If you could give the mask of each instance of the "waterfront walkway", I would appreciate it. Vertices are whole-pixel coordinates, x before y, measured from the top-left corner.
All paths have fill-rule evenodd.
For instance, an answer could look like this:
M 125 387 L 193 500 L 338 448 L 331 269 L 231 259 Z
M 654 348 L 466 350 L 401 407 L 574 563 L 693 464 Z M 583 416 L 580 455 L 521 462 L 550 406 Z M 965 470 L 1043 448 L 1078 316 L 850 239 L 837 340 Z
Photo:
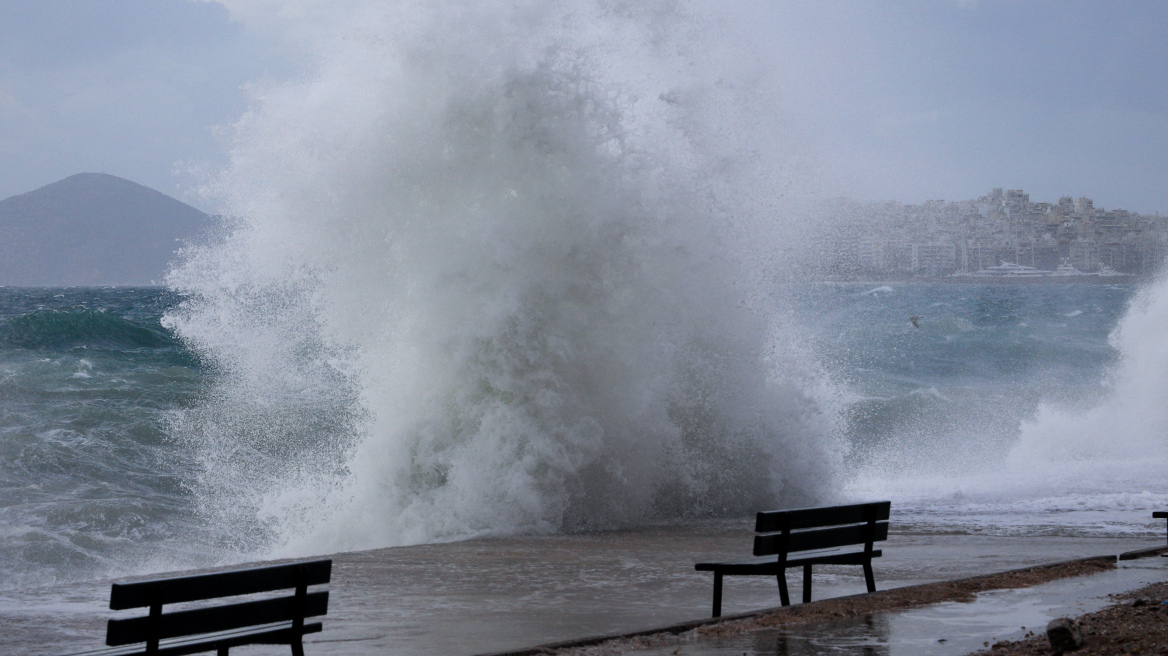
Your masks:
M 629 632 L 709 617 L 709 575 L 692 570 L 698 560 L 740 557 L 752 534 L 743 521 L 579 535 L 506 538 L 336 554 L 325 630 L 306 643 L 306 654 L 453 656 L 499 652 L 594 635 Z M 1037 564 L 1156 546 L 1153 540 L 893 534 L 875 571 L 880 590 L 934 581 L 950 580 Z M 8 654 L 50 654 L 86 650 L 102 645 L 108 610 L 109 581 L 43 588 L 23 593 L 0 593 L 0 618 Z M 734 588 L 725 612 L 731 614 L 779 605 L 774 581 L 751 577 L 727 583 Z M 865 587 L 854 566 L 815 572 L 817 599 L 855 594 Z M 287 648 L 258 647 L 241 650 L 239 654 L 286 654 Z M 790 583 L 799 587 L 797 574 Z

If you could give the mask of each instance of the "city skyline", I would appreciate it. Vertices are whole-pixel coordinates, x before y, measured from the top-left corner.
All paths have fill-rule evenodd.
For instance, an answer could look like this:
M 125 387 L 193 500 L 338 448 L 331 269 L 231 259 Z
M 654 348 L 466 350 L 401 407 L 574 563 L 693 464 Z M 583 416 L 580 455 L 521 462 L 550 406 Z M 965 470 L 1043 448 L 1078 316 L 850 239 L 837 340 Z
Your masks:
M 1168 217 L 1097 206 L 1089 196 L 1063 196 L 1053 201 L 1032 201 L 1026 190 L 997 188 L 977 198 L 959 201 L 932 200 L 919 204 L 891 202 L 865 204 L 839 198 L 826 212 L 828 226 L 819 237 L 817 253 L 827 274 L 844 278 L 876 274 L 915 277 L 933 277 L 976 273 L 1008 263 L 1050 272 L 1058 270 L 1087 273 L 1113 271 L 1124 274 L 1148 275 L 1157 271 L 1168 255 Z

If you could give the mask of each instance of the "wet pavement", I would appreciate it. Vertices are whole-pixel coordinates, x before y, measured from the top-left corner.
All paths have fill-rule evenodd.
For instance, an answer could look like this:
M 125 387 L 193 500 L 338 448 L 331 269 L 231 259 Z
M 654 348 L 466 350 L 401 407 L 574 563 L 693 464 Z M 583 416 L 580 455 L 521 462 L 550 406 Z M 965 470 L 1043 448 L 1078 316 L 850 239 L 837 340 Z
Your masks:
M 587 636 L 635 631 L 709 617 L 712 583 L 710 574 L 693 571 L 695 561 L 747 557 L 753 534 L 740 521 L 590 534 L 504 538 L 393 548 L 335 555 L 328 616 L 324 620 L 324 632 L 306 640 L 307 655 L 367 654 L 455 656 L 497 652 Z M 1158 545 L 1152 540 L 1060 537 L 1003 537 L 893 533 L 874 567 L 880 589 L 979 575 L 1043 563 L 1108 554 Z M 99 648 L 103 643 L 106 620 L 121 615 L 108 611 L 109 581 L 97 581 L 0 594 L 0 634 L 7 654 L 62 654 Z M 987 634 L 981 641 L 903 626 L 901 617 L 936 612 L 934 624 L 958 626 L 952 618 L 962 614 L 943 605 L 829 629 L 875 653 L 895 653 L 887 645 L 911 639 L 952 640 L 956 654 L 970 651 L 964 645 L 996 638 Z M 777 588 L 768 577 L 732 577 L 725 584 L 724 612 L 728 614 L 778 606 Z M 822 567 L 814 572 L 814 599 L 863 593 L 861 567 Z M 822 632 L 749 637 L 753 640 L 786 641 L 788 653 L 768 644 L 734 645 L 731 652 L 711 643 L 711 654 L 796 654 L 822 637 Z M 287 654 L 287 648 L 259 646 L 231 650 L 233 655 Z M 1163 559 L 1155 558 L 1130 571 L 1155 571 Z M 793 570 L 789 583 L 798 591 L 801 577 Z M 1133 584 L 1117 574 L 1116 585 Z M 983 631 L 971 624 L 970 635 Z
M 1168 580 L 1168 563 L 1159 557 L 1121 562 L 1118 569 L 1097 574 L 1055 581 L 1030 588 L 999 590 L 981 593 L 973 602 L 948 602 L 905 611 L 864 616 L 841 621 L 778 629 L 767 629 L 734 636 L 718 637 L 690 637 L 688 641 L 659 648 L 625 652 L 642 656 L 806 656 L 822 654 L 842 656 L 960 656 L 988 647 L 1001 640 L 1019 640 L 1030 631 L 1041 636 L 1050 620 L 1061 617 L 1074 617 L 1101 609 L 1111 602 L 1109 595 Z

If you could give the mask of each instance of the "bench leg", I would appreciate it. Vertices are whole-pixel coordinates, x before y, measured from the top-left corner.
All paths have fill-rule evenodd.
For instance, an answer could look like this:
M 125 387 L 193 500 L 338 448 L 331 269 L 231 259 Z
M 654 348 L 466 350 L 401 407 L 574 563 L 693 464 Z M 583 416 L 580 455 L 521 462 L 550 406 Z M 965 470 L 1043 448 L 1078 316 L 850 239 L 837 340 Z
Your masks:
M 803 584 L 803 603 L 810 603 L 812 596 L 812 566 L 809 564 L 804 565 Z
M 299 638 L 291 643 L 292 656 L 304 656 L 304 652 L 302 642 L 303 641 Z
M 217 656 L 229 656 L 229 647 L 218 647 L 217 650 Z
M 723 573 L 715 571 L 714 576 L 713 602 L 712 617 L 720 617 L 721 613 L 721 609 L 723 582 Z
M 876 591 L 871 560 L 869 558 L 863 565 L 867 587 L 867 591 L 871 593 Z
M 790 604 L 785 573 L 785 569 L 778 572 L 777 578 L 780 596 L 781 606 L 789 606 Z

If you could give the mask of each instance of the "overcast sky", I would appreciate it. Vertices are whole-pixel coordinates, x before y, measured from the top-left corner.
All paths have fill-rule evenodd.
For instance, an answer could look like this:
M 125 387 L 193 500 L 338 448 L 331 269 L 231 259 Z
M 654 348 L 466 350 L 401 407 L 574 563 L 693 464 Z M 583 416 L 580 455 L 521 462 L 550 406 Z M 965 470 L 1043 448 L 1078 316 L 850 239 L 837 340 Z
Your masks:
M 741 10 L 741 29 L 774 73 L 783 97 L 781 110 L 806 136 L 806 147 L 825 188 L 859 200 L 963 199 L 978 196 L 993 187 L 1025 188 L 1035 200 L 1055 200 L 1062 195 L 1087 195 L 1103 206 L 1168 214 L 1168 2 L 1157 0 L 1114 2 L 983 0 L 781 2 L 759 0 Z M 246 109 L 250 90 L 311 71 L 310 37 L 352 4 L 342 0 L 0 0 L 0 199 L 86 170 L 122 176 L 191 202 L 188 190 L 201 170 L 221 164 L 224 155 L 213 128 L 229 124 Z

